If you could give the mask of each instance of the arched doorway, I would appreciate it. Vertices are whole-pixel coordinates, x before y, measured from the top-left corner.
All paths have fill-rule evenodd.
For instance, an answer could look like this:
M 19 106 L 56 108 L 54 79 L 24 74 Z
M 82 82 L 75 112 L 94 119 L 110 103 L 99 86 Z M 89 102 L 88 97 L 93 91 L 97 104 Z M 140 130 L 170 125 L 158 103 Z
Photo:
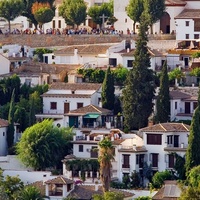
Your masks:
M 170 15 L 166 12 L 165 12 L 160 20 L 160 30 L 161 30 L 163 34 L 170 34 Z

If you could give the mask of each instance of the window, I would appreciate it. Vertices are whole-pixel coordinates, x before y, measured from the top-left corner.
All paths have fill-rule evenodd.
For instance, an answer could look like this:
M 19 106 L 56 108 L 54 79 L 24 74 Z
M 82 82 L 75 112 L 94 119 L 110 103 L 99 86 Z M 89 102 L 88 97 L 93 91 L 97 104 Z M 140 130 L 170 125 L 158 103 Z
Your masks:
M 147 134 L 147 144 L 156 145 L 161 145 L 162 143 L 162 135 L 160 134 Z
M 52 23 L 52 28 L 55 28 L 55 20 L 52 21 L 53 25 Z
M 168 155 L 169 161 L 169 166 L 168 167 L 170 168 L 174 168 L 174 162 L 175 164 L 174 160 L 175 161 L 174 155 L 170 154 Z
M 175 102 L 175 110 L 177 110 L 177 102 Z
M 75 91 L 72 91 L 72 94 L 75 94 Z
M 29 22 L 29 28 L 32 28 L 33 26 L 32 22 Z
M 185 26 L 189 26 L 189 21 L 185 21 Z
M 185 34 L 185 39 L 189 39 L 189 34 Z
M 83 103 L 77 103 L 77 109 L 83 107 Z
M 199 39 L 199 34 L 194 34 L 194 39 Z
M 58 20 L 58 28 L 61 28 L 61 20 Z
M 139 155 L 136 155 L 136 164 L 139 164 Z
M 91 151 L 91 158 L 98 158 L 98 150 L 96 146 L 92 146 Z
M 127 23 L 127 18 L 125 18 L 125 23 Z
M 195 110 L 198 105 L 197 102 L 193 102 L 193 109 Z
M 56 56 L 52 55 L 52 59 L 55 59 L 55 57 Z
M 130 156 L 130 155 L 123 154 L 123 161 L 122 168 L 130 168 L 130 158 L 129 160 Z
M 50 105 L 50 109 L 54 110 L 57 109 L 57 102 L 51 102 Z
M 25 83 L 27 86 L 31 86 L 31 79 L 25 79 Z
M 152 153 L 150 156 L 150 160 L 152 163 L 152 167 L 156 167 L 157 169 L 158 165 L 158 155 L 160 155 L 156 153 Z
M 117 66 L 117 59 L 115 58 L 109 58 L 109 65 L 113 66 L 113 67 Z
M 198 31 L 199 33 L 200 29 L 200 21 L 198 19 L 194 19 L 194 31 Z
M 79 152 L 83 152 L 83 145 L 79 145 Z
M 3 132 L 3 136 L 5 136 L 5 132 Z
M 174 136 L 171 135 L 167 136 L 167 144 L 173 144 L 173 137 Z
M 127 63 L 127 67 L 133 67 L 133 60 L 128 60 Z

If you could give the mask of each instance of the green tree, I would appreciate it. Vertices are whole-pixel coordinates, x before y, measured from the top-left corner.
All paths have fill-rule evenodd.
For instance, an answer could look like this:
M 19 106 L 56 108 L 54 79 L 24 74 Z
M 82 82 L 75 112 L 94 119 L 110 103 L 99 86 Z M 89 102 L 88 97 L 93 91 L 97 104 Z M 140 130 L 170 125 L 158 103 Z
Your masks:
M 103 82 L 102 89 L 102 94 L 101 92 L 102 100 L 102 107 L 107 109 L 112 110 L 114 109 L 115 95 L 114 93 L 115 89 L 114 84 L 114 80 L 113 75 L 110 69 L 110 67 L 109 67 L 106 72 L 106 74 Z
M 15 123 L 18 123 L 19 125 L 19 131 L 22 132 L 25 130 L 28 125 L 27 122 L 27 114 L 25 108 L 17 106 L 16 105 L 16 109 L 14 115 L 14 119 Z
M 100 164 L 100 178 L 102 183 L 103 191 L 104 192 L 108 192 L 110 187 L 111 177 L 111 170 L 112 166 L 111 161 L 114 160 L 114 148 L 110 139 L 106 138 L 104 138 L 101 142 L 100 141 L 98 145 L 99 147 L 99 155 L 98 159 Z
M 125 87 L 122 92 L 122 101 L 124 120 L 124 125 L 128 130 L 141 128 L 146 126 L 148 122 L 148 118 L 152 112 L 153 108 L 153 101 L 155 85 L 154 80 L 154 74 L 150 67 L 150 56 L 148 52 L 147 43 L 148 39 L 146 33 L 148 29 L 148 25 L 145 16 L 145 12 L 142 18 L 139 30 L 139 33 L 136 45 L 136 49 L 134 53 L 135 60 L 134 61 L 133 69 L 131 69 L 128 75 Z
M 152 187 L 155 188 L 161 188 L 165 180 L 173 180 L 174 177 L 173 176 L 169 171 L 166 170 L 161 172 L 156 172 L 153 177 L 152 180 Z
M 181 156 L 176 153 L 174 153 L 175 159 L 174 170 L 175 168 L 178 179 L 183 180 L 187 179 L 186 178 L 186 174 L 185 163 L 185 156 L 181 157 L 183 156 Z
M 151 200 L 153 198 L 146 196 L 143 196 L 135 198 L 135 200 Z
M 52 53 L 53 51 L 54 50 L 43 48 L 37 48 L 37 49 L 33 51 L 33 55 L 37 55 L 40 63 L 41 62 L 43 61 L 43 54 L 48 53 Z
M 65 20 L 66 24 L 71 25 L 77 25 L 77 26 L 84 22 L 85 22 L 86 16 L 87 16 L 86 12 L 87 8 L 86 3 L 82 0 L 64 0 L 60 6 L 59 9 L 59 15 L 63 17 Z
M 200 199 L 200 164 L 199 166 L 193 167 L 189 173 L 188 172 L 187 183 L 188 184 L 187 186 L 183 185 L 181 185 L 182 192 L 180 198 L 178 199 L 183 200 L 196 200 Z
M 0 17 L 1 17 L 5 18 L 8 22 L 9 26 L 9 33 L 11 30 L 11 21 L 15 19 L 16 17 L 20 16 L 21 13 L 23 9 L 23 4 L 22 0 L 1 0 L 0 3 Z
M 151 28 L 151 34 L 153 34 L 153 32 L 152 25 L 158 21 L 163 15 L 165 11 L 165 0 L 144 0 L 144 10 L 145 8 L 148 13 L 148 16 L 149 24 Z
M 24 187 L 23 183 L 19 177 L 15 176 L 8 176 L 8 175 L 4 178 L 6 179 L 1 179 L 0 184 L 0 189 L 1 187 L 5 194 L 5 196 L 7 196 L 9 200 L 15 200 L 17 196 L 19 191 Z
M 93 200 L 123 200 L 124 198 L 124 194 L 121 192 L 116 192 L 108 191 L 104 193 L 102 197 L 102 195 L 93 195 Z
M 8 149 L 12 147 L 14 142 L 14 130 L 15 132 L 14 125 L 14 102 L 15 90 L 13 90 L 12 96 L 11 98 L 9 111 L 8 120 L 7 138 L 7 141 Z
M 186 153 L 186 164 L 185 162 L 186 170 L 187 175 L 193 167 L 200 165 L 200 154 L 199 150 L 200 136 L 200 90 L 199 88 L 198 99 L 198 105 L 194 112 L 192 119 L 191 125 L 190 128 L 190 133 L 188 139 L 188 147 Z
M 115 70 L 113 70 L 113 74 L 115 82 L 115 85 L 123 86 L 127 77 L 127 76 L 129 72 L 130 71 L 126 68 L 120 65 L 119 64 Z
M 140 20 L 142 13 L 144 10 L 143 0 L 130 0 L 126 10 L 127 15 L 134 21 L 133 28 L 134 34 L 135 32 L 135 26 L 137 22 L 140 22 Z
M 37 21 L 40 26 L 41 28 L 42 26 L 42 25 L 46 23 L 51 22 L 53 18 L 55 15 L 54 11 L 52 9 L 45 7 L 43 8 L 41 8 L 37 10 L 34 14 L 34 17 Z
M 113 5 L 112 1 L 109 3 L 105 3 L 101 4 L 101 6 L 96 5 L 92 6 L 88 9 L 88 14 L 96 24 L 100 25 L 101 28 L 103 21 L 103 20 L 102 16 L 104 15 L 106 19 L 111 20 L 113 16 L 114 12 L 113 9 Z
M 26 129 L 23 134 L 20 140 L 17 144 L 16 148 L 19 159 L 27 166 L 32 167 L 37 170 L 44 170 L 49 167 L 58 167 L 60 164 L 63 157 L 71 152 L 72 146 L 71 141 L 73 137 L 73 130 L 70 128 L 59 128 L 53 125 L 53 121 L 49 120 L 45 120 L 40 123 L 38 123 Z
M 138 172 L 135 171 L 131 173 L 130 177 L 131 181 L 130 180 L 131 187 L 136 188 L 138 188 L 140 185 L 140 176 Z
M 34 24 L 35 28 L 37 28 L 38 24 L 37 20 L 35 18 L 33 13 L 32 12 L 32 8 L 34 4 L 35 3 L 39 1 L 33 0 L 23 0 L 24 8 L 22 12 L 22 15 L 28 18 L 29 21 Z M 55 5 L 55 0 L 42 0 L 38 2 L 47 3 L 48 3 L 50 7 L 53 11 L 54 13 L 56 8 Z
M 160 86 L 158 96 L 156 103 L 156 112 L 157 110 L 156 117 L 156 122 L 158 123 L 168 122 L 170 118 L 170 102 L 169 85 L 169 81 L 167 69 L 167 63 L 165 62 L 163 66 L 160 78 Z
M 183 80 L 181 79 L 185 77 L 185 75 L 179 68 L 175 68 L 175 69 L 171 71 L 168 73 L 169 79 L 169 81 L 174 82 L 174 80 L 176 85 L 176 81 L 178 83 L 180 83 L 181 80 Z
M 46 196 L 42 195 L 38 188 L 37 188 L 33 186 L 27 186 L 23 188 L 19 193 L 16 199 L 17 200 L 45 200 L 46 198 L 50 199 Z

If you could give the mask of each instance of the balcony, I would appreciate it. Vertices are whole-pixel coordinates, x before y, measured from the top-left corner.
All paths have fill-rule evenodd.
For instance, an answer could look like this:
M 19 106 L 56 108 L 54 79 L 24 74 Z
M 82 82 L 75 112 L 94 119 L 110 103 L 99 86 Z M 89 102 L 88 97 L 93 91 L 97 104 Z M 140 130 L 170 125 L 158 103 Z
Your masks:
M 180 143 L 178 145 L 170 144 L 165 143 L 164 151 L 186 151 L 186 150 L 188 146 L 188 144 Z

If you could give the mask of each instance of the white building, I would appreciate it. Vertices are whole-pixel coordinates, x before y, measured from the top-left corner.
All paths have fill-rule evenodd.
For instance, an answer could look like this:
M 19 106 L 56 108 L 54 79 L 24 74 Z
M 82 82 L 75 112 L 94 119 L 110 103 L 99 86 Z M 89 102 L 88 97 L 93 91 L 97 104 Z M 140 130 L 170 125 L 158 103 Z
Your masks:
M 80 108 L 90 105 L 98 106 L 100 104 L 101 98 L 101 84 L 87 83 L 63 83 L 57 82 L 59 83 L 53 83 L 47 92 L 42 95 L 43 99 L 43 113 L 41 114 L 37 114 L 36 117 L 41 119 L 48 118 L 54 119 L 54 120 L 62 126 L 68 126 L 69 124 L 73 126 L 76 124 L 77 127 L 78 125 L 78 118 L 76 118 L 76 122 L 74 117 L 72 122 L 64 120 L 64 115 L 65 115 L 71 111 Z M 67 116 L 66 119 L 70 119 Z
M 6 156 L 8 154 L 7 139 L 7 133 L 8 125 L 8 121 L 3 119 L 0 119 L 0 156 Z M 16 143 L 19 139 L 20 135 L 21 134 L 17 133 L 17 128 L 15 124 L 14 126 L 14 141 L 12 142 Z

